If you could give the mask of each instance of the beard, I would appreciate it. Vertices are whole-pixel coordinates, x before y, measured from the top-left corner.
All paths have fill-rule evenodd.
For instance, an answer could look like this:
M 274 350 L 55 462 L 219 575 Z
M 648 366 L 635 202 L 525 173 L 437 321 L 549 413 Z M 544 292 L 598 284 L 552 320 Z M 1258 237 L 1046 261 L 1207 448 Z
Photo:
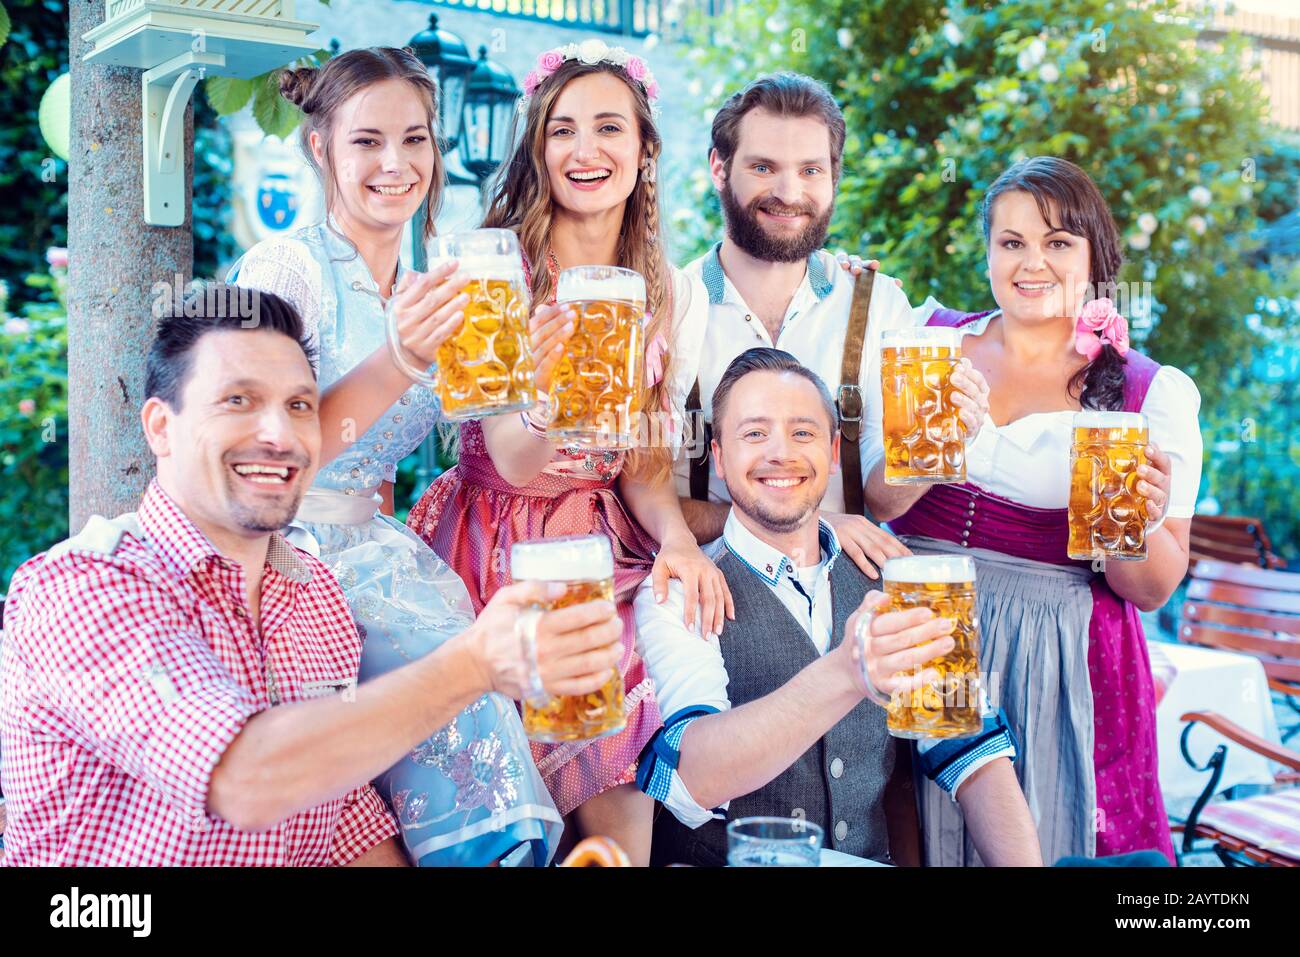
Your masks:
M 820 499 L 803 502 L 790 512 L 783 514 L 772 511 L 756 498 L 749 496 L 745 489 L 728 487 L 728 491 L 734 507 L 752 519 L 769 532 L 780 534 L 790 533 L 802 527 L 808 519 L 809 515 L 816 512 Z
M 791 207 L 769 197 L 756 199 L 746 206 L 741 206 L 728 181 L 719 193 L 728 235 L 737 246 L 753 258 L 766 262 L 797 262 L 805 260 L 824 245 L 834 208 L 833 200 L 819 216 L 817 209 L 810 204 Z M 760 210 L 775 213 L 811 215 L 813 219 L 798 235 L 790 237 L 774 237 L 766 231 L 757 217 Z

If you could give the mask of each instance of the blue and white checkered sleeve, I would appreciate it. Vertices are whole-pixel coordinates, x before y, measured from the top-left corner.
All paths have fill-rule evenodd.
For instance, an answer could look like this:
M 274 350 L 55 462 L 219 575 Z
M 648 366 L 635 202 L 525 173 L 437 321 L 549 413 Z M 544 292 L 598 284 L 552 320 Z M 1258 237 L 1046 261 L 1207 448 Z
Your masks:
M 662 803 L 684 824 L 690 827 L 698 827 L 720 815 L 699 805 L 690 794 L 677 770 L 680 757 L 680 744 L 686 728 L 695 720 L 704 715 L 718 713 L 716 708 L 701 706 L 682 710 L 668 718 L 661 729 L 643 750 L 639 763 L 637 781 L 639 789 Z
M 985 702 L 983 717 L 983 728 L 979 734 L 967 738 L 918 741 L 917 749 L 920 766 L 924 773 L 955 800 L 961 784 L 980 768 L 999 758 L 1006 758 L 1014 762 L 1017 755 L 1017 741 L 1001 710 L 994 710 Z

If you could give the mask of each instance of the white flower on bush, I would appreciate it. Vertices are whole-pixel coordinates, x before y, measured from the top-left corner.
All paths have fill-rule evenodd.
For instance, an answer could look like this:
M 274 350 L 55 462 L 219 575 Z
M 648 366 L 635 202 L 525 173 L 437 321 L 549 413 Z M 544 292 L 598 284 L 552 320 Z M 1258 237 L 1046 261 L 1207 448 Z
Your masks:
M 1192 188 L 1188 194 L 1190 200 L 1199 206 L 1206 207 L 1210 204 L 1213 198 L 1211 191 L 1206 187 L 1202 185 L 1197 185 Z
M 1042 81 L 1048 83 L 1053 83 L 1060 79 L 1060 72 L 1058 67 L 1052 63 L 1046 63 L 1041 67 L 1039 75 Z
M 577 49 L 577 59 L 587 65 L 593 65 L 602 61 L 609 51 L 607 44 L 603 41 L 595 38 L 590 38 L 579 43 Z
M 851 49 L 853 41 L 853 32 L 847 28 L 840 28 L 836 34 L 837 41 L 840 47 L 845 50 Z
M 1149 235 L 1154 233 L 1158 227 L 1159 223 L 1157 217 L 1149 211 L 1140 215 L 1137 220 L 1137 225 L 1142 232 Z
M 1128 243 L 1131 248 L 1138 250 L 1145 250 L 1149 248 L 1150 244 L 1150 238 L 1149 234 L 1142 232 L 1138 232 L 1129 236 Z
M 1198 235 L 1204 235 L 1207 229 L 1208 224 L 1206 219 L 1199 215 L 1193 215 L 1187 219 L 1187 224 L 1190 229 Z
M 1022 72 L 1028 72 L 1041 63 L 1046 54 L 1046 43 L 1040 38 L 1035 38 L 1018 54 L 1017 64 Z
M 4 324 L 4 330 L 6 334 L 13 335 L 22 335 L 27 334 L 30 330 L 30 326 L 27 320 L 20 318 L 8 318 Z
M 959 46 L 962 42 L 964 38 L 960 29 L 953 21 L 947 21 L 942 28 L 942 32 L 946 40 L 953 46 Z

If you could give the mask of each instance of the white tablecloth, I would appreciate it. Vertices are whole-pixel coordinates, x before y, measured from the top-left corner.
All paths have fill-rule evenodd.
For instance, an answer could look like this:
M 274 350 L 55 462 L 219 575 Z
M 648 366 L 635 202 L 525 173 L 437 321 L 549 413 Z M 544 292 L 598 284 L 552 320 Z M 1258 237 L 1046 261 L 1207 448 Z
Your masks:
M 1249 732 L 1278 743 L 1279 733 L 1262 664 L 1254 657 L 1182 644 L 1149 641 L 1148 646 L 1156 679 L 1176 669 L 1157 707 L 1157 729 L 1160 784 L 1169 813 L 1182 818 L 1208 782 L 1209 772 L 1195 772 L 1180 753 L 1180 741 L 1185 725 L 1179 716 L 1190 711 L 1215 711 Z M 1241 784 L 1273 784 L 1273 771 L 1266 759 L 1228 740 L 1199 722 L 1190 734 L 1189 752 L 1202 765 L 1220 743 L 1227 743 L 1228 753 L 1219 789 Z

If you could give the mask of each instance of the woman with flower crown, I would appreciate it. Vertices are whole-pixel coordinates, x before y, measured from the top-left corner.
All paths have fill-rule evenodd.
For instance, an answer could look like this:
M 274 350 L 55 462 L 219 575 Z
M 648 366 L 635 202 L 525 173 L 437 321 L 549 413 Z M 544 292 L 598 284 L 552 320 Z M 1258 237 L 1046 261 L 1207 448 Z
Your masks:
M 595 39 L 544 52 L 525 80 L 521 128 L 492 192 L 485 227 L 510 229 L 518 235 L 539 327 L 555 330 L 538 357 L 538 387 L 545 392 L 573 325 L 573 314 L 554 306 L 559 271 L 578 265 L 614 265 L 638 271 L 646 281 L 647 389 L 642 407 L 663 427 L 647 430 L 668 440 L 627 453 L 563 448 L 546 437 L 545 402 L 527 414 L 494 417 L 461 425 L 458 466 L 437 479 L 409 514 L 410 525 L 463 577 L 478 607 L 507 582 L 511 543 L 544 536 L 607 533 L 615 550 L 616 596 L 624 623 L 626 726 L 620 734 L 595 741 L 533 746 L 538 766 L 560 811 L 576 820 L 578 836 L 600 834 L 617 839 L 635 863 L 648 863 L 653 802 L 635 786 L 636 758 L 661 725 L 652 684 L 636 652 L 631 600 L 639 583 L 651 573 L 662 592 L 671 576 L 681 579 L 687 592 L 687 625 L 698 619 L 704 632 L 719 632 L 732 600 L 720 573 L 698 547 L 683 519 L 670 474 L 671 447 L 684 433 L 680 420 L 687 384 L 674 375 L 673 355 L 701 337 L 707 313 L 707 293 L 666 262 L 655 170 L 662 143 L 653 116 L 659 88 L 643 60 Z
M 956 553 L 976 559 L 982 674 L 1019 741 L 1017 772 L 1038 828 L 1045 861 L 1067 856 L 1101 857 L 1154 848 L 1173 860 L 1169 827 L 1158 783 L 1153 681 L 1139 613 L 1163 606 L 1187 572 L 1190 523 L 1199 483 L 1202 449 L 1198 420 L 1199 393 L 1189 376 L 1130 349 L 1126 321 L 1103 294 L 1114 287 L 1122 257 L 1116 226 L 1099 190 L 1083 170 L 1062 158 L 1038 157 L 1016 163 L 993 183 L 981 204 L 991 290 L 999 309 L 967 314 L 944 309 L 932 300 L 916 311 L 927 325 L 959 328 L 963 351 L 987 379 L 990 412 L 967 454 L 967 483 L 926 487 L 885 486 L 882 461 L 867 478 L 868 507 L 918 554 Z M 1142 412 L 1149 421 L 1150 448 L 1136 487 L 1148 510 L 1147 561 L 1090 565 L 1067 556 L 1072 416 L 1081 409 Z M 979 863 L 954 802 L 927 784 L 922 802 L 927 864 L 956 865 Z

